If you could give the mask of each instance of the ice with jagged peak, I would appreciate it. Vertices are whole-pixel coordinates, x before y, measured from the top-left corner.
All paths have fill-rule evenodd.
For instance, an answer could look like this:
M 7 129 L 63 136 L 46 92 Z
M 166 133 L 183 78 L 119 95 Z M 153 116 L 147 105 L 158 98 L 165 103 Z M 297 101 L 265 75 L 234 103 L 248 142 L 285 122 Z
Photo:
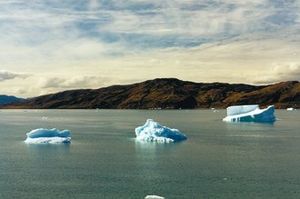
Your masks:
M 166 199 L 164 197 L 156 195 L 148 195 L 144 198 L 147 199 Z
M 242 105 L 240 106 L 231 106 L 227 108 L 227 117 L 224 118 L 223 121 L 228 122 L 275 122 L 276 118 L 274 114 L 275 110 L 274 106 L 268 106 L 268 107 L 264 109 L 260 109 L 258 105 Z
M 39 128 L 41 129 L 37 129 L 33 130 L 26 134 L 27 136 L 26 140 L 24 142 L 28 144 L 51 144 L 70 143 L 71 141 L 71 134 L 69 130 L 63 130 L 61 131 L 57 129 L 49 129 Z
M 139 141 L 151 142 L 164 143 L 170 143 L 175 142 L 182 141 L 187 139 L 187 137 L 177 129 L 172 129 L 168 127 L 160 125 L 160 124 L 151 119 L 148 119 L 144 125 L 136 128 L 135 130 L 136 138 Z

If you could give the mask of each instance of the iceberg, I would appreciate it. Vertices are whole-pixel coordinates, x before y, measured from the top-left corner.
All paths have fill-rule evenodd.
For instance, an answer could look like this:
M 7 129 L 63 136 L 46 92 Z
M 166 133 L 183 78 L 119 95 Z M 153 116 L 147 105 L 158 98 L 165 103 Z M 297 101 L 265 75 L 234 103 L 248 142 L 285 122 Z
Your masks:
M 135 130 L 136 138 L 139 141 L 151 142 L 164 143 L 170 143 L 175 142 L 182 141 L 187 139 L 186 135 L 185 135 L 178 130 L 176 129 L 172 129 L 165 126 L 163 126 L 151 119 L 148 119 L 144 125 L 136 128 Z
M 69 130 L 65 130 L 61 131 L 57 129 L 47 129 L 39 128 L 41 129 L 37 129 L 33 130 L 26 134 L 27 136 L 26 140 L 24 142 L 28 144 L 53 144 L 66 143 L 70 143 L 71 141 L 71 134 Z
M 288 110 L 286 111 L 294 111 L 295 109 L 291 107 L 286 109 Z
M 160 196 L 154 195 L 148 195 L 144 198 L 147 199 L 165 199 L 165 198 Z
M 273 105 L 269 106 L 268 107 L 264 109 L 260 109 L 258 105 L 244 105 L 240 106 L 231 106 L 227 108 L 227 117 L 224 118 L 223 121 L 228 122 L 274 122 L 276 121 L 276 117 L 274 115 L 275 109 Z

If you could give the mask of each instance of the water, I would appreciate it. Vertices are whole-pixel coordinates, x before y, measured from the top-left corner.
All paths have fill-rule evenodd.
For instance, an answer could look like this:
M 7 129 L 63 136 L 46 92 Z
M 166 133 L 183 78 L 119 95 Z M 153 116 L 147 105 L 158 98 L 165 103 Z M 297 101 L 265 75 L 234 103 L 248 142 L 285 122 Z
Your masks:
M 141 199 L 150 194 L 162 195 L 169 199 L 184 198 L 300 198 L 300 111 L 288 112 L 283 110 L 276 113 L 279 119 L 274 125 L 266 124 L 228 124 L 221 121 L 226 112 L 214 113 L 210 110 L 170 111 L 86 110 L 48 110 L 42 111 L 0 110 L 0 199 L 18 198 L 27 199 L 41 198 L 45 199 L 74 198 L 78 199 L 107 198 Z M 180 129 L 190 138 L 184 142 L 176 144 L 144 144 L 136 143 L 134 139 L 134 128 L 144 123 L 147 118 L 152 118 L 165 125 Z M 26 132 L 39 127 L 67 129 L 72 131 L 72 145 L 27 145 L 23 143 Z

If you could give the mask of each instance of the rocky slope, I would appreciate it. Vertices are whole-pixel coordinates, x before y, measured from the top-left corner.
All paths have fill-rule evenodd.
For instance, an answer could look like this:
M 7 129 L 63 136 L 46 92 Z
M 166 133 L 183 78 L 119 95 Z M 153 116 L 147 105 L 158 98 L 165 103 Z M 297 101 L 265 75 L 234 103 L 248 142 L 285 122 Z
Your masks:
M 257 86 L 242 84 L 212 83 L 197 83 L 179 80 L 172 78 L 165 78 L 163 79 L 156 79 L 129 85 L 119 85 L 96 89 L 72 90 L 28 99 L 22 102 L 4 106 L 2 108 L 54 109 L 93 109 L 97 108 L 106 109 L 154 109 L 158 108 L 167 109 L 181 109 L 208 108 L 212 107 L 217 108 L 225 108 L 230 105 L 253 104 L 259 104 L 262 106 L 273 104 L 278 108 L 285 108 L 289 107 L 300 108 L 300 83 L 296 81 L 283 82 L 271 85 Z

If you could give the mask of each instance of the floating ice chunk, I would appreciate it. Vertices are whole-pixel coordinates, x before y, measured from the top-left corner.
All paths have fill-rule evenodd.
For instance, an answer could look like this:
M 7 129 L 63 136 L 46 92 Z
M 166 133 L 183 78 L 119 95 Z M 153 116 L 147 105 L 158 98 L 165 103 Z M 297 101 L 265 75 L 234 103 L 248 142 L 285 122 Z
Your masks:
M 48 117 L 43 116 L 41 119 L 44 120 L 48 120 Z
M 276 119 L 274 115 L 275 110 L 273 105 L 268 107 L 264 109 L 260 109 L 258 105 L 245 105 L 241 106 L 232 106 L 227 108 L 227 117 L 224 118 L 223 121 L 228 122 L 275 122 Z
M 294 111 L 295 109 L 291 107 L 286 109 L 288 110 L 286 111 Z
M 39 138 L 27 138 L 24 142 L 28 144 L 59 144 L 66 143 L 64 144 L 70 143 L 71 139 L 70 137 L 65 138 L 57 137 L 43 137 Z
M 211 108 L 211 110 L 215 113 L 219 112 L 220 111 L 215 108 Z
M 70 143 L 71 139 L 70 131 L 66 130 L 61 131 L 57 129 L 45 129 L 41 128 L 39 129 L 33 130 L 25 135 L 27 135 L 27 138 L 24 142 L 28 144 L 51 144 L 66 143 Z
M 165 198 L 160 196 L 154 195 L 149 195 L 144 198 L 146 199 L 165 199 Z
M 136 128 L 135 130 L 136 138 L 137 140 L 142 141 L 152 142 L 165 143 L 177 142 L 180 141 L 185 140 L 188 138 L 182 133 L 176 129 L 172 129 L 165 126 L 163 126 L 156 122 L 151 119 L 148 119 L 144 125 Z

